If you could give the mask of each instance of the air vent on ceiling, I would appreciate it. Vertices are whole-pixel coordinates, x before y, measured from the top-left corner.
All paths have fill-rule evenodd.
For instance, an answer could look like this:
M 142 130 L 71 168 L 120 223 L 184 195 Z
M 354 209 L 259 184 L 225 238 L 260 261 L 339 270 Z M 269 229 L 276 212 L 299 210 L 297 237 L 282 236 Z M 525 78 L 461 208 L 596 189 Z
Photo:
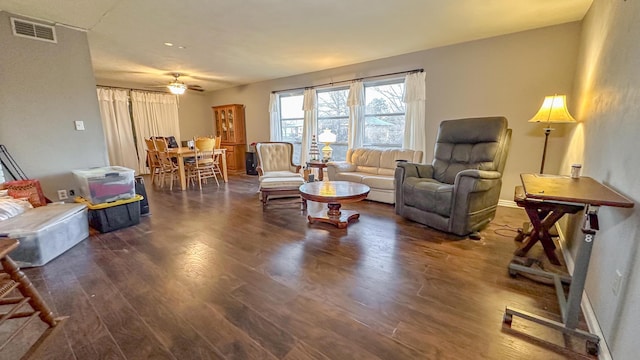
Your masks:
M 56 38 L 55 29 L 53 26 L 40 24 L 25 20 L 15 18 L 11 18 L 13 33 L 16 36 L 25 37 L 38 40 L 56 43 L 57 42 Z

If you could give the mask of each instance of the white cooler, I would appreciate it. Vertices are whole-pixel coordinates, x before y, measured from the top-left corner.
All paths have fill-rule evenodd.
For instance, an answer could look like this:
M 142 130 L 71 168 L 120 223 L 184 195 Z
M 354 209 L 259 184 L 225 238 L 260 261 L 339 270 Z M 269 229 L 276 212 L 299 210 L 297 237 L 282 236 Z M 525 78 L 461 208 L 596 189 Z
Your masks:
M 16 239 L 20 241 L 20 246 L 8 255 L 21 267 L 31 267 L 44 265 L 89 236 L 87 209 L 86 205 L 82 204 L 68 203 L 43 206 L 28 210 L 17 216 L 0 222 L 0 237 L 7 237 Z

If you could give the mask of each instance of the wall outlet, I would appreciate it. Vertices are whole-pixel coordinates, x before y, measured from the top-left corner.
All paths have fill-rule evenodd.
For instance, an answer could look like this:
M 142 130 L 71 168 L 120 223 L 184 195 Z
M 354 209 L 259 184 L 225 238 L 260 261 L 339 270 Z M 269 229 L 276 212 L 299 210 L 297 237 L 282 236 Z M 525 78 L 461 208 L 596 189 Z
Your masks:
M 85 130 L 84 123 L 83 121 L 74 121 L 75 129 L 78 131 L 83 131 Z
M 58 196 L 59 200 L 64 200 L 68 199 L 68 197 L 67 190 L 58 190 Z
M 612 291 L 615 296 L 617 296 L 619 293 L 622 281 L 622 274 L 620 270 L 616 270 L 615 276 L 614 280 L 612 284 Z

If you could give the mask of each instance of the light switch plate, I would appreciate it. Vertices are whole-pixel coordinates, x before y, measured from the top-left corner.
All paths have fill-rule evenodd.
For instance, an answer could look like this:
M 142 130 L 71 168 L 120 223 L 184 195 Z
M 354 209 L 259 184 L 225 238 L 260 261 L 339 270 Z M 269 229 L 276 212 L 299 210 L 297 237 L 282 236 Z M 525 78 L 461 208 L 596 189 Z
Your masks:
M 81 131 L 85 130 L 84 123 L 83 121 L 75 121 L 75 129 L 79 131 Z

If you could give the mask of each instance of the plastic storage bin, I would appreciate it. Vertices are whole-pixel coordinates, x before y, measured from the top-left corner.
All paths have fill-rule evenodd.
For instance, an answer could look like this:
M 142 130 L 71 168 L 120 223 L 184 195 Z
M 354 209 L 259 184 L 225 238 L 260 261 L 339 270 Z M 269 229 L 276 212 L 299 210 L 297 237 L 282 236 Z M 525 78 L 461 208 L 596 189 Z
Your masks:
M 74 201 L 85 204 L 88 208 L 88 221 L 90 226 L 102 233 L 108 232 L 139 224 L 140 220 L 140 203 L 143 198 L 141 195 L 135 195 L 135 197 L 128 199 L 115 201 L 115 202 L 99 204 L 92 204 L 85 199 L 78 197 Z
M 79 195 L 94 205 L 124 199 L 129 199 L 135 196 L 135 191 L 134 170 L 118 166 L 113 166 L 109 167 L 105 167 L 82 170 L 72 170 L 79 187 Z
M 87 207 L 82 204 L 51 204 L 47 206 L 43 206 L 28 210 L 17 216 L 0 222 L 0 237 L 7 237 L 16 239 L 20 241 L 20 246 L 11 253 L 11 257 L 21 267 L 31 267 L 44 265 L 88 237 L 89 231 L 87 220 Z

